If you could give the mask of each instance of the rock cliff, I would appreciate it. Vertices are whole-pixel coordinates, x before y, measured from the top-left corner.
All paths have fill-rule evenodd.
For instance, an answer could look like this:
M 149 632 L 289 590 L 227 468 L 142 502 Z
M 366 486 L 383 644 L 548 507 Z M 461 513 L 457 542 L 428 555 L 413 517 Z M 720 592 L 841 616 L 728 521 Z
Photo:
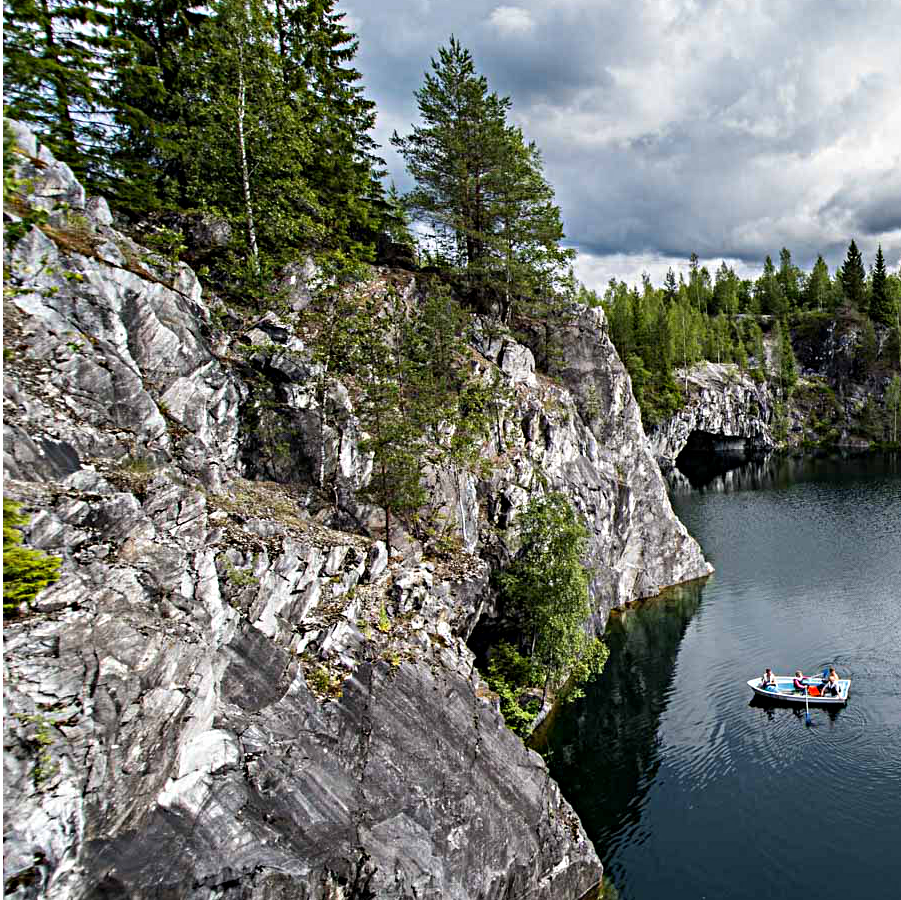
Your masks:
M 490 474 L 450 486 L 440 472 L 431 473 L 432 502 L 456 522 L 462 550 L 446 560 L 427 558 L 414 542 L 392 558 L 372 533 L 372 511 L 356 494 L 370 474 L 348 390 L 332 383 L 323 462 L 335 487 L 330 507 L 314 499 L 309 474 L 315 367 L 291 320 L 270 315 L 231 334 L 216 327 L 194 272 L 148 251 L 117 231 L 105 202 L 87 197 L 68 169 L 14 124 L 31 203 L 49 211 L 48 221 L 7 249 L 4 300 L 4 490 L 32 515 L 25 543 L 63 557 L 61 580 L 40 595 L 30 614 L 4 628 L 4 871 L 7 895 L 16 897 L 353 898 L 578 897 L 598 882 L 602 868 L 580 825 L 537 756 L 508 731 L 464 641 L 491 602 L 488 559 L 507 550 L 499 535 L 539 484 L 566 490 L 591 523 L 599 623 L 610 607 L 710 571 L 697 546 L 673 516 L 625 375 L 596 312 L 575 315 L 564 336 L 568 364 L 555 383 L 536 373 L 530 350 L 508 338 L 475 337 L 474 365 L 505 380 L 511 394 L 486 452 L 494 461 Z M 307 272 L 297 267 L 294 303 L 303 305 Z M 388 273 L 376 272 L 366 289 L 387 291 Z M 407 275 L 400 294 L 419 290 Z
M 655 457 L 664 469 L 673 469 L 679 455 L 692 439 L 707 445 L 708 449 L 730 450 L 761 453 L 773 450 L 776 445 L 772 430 L 775 403 L 767 382 L 757 383 L 746 373 L 742 373 L 735 365 L 706 362 L 686 373 L 677 373 L 678 380 L 687 386 L 687 403 L 675 415 L 649 434 L 649 440 Z

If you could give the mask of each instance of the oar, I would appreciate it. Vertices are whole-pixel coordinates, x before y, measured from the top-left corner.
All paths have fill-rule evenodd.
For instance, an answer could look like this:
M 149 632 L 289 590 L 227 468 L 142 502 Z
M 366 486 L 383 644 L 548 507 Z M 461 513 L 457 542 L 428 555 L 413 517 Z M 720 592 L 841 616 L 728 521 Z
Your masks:
M 805 684 L 805 702 L 806 716 L 805 721 L 807 726 L 811 725 L 811 719 L 809 709 L 809 686 Z

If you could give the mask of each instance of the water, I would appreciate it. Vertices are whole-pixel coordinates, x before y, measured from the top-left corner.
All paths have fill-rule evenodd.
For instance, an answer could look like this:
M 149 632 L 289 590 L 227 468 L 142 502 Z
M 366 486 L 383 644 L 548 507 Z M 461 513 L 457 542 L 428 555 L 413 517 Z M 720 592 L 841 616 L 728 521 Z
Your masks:
M 901 459 L 875 456 L 847 460 L 780 461 L 732 471 L 701 491 L 683 489 L 673 496 L 674 507 L 718 571 L 709 581 L 639 605 L 611 619 L 607 636 L 612 658 L 586 695 L 558 718 L 550 737 L 551 769 L 585 825 L 622 900 L 856 898 L 897 900 L 901 878 Z M 853 682 L 847 708 L 811 711 L 812 725 L 807 727 L 803 710 L 755 703 L 745 682 L 769 665 L 777 672 L 817 672 L 830 663 Z

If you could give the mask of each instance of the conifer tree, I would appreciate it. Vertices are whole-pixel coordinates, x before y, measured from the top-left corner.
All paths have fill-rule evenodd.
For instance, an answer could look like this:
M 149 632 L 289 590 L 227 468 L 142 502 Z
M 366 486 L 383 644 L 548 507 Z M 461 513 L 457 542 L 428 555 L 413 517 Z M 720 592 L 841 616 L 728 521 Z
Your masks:
M 780 253 L 780 266 L 776 276 L 784 303 L 786 312 L 790 312 L 798 307 L 800 298 L 800 291 L 799 282 L 800 270 L 792 263 L 790 250 L 783 247 Z
M 230 218 L 237 227 L 236 253 L 247 254 L 258 271 L 261 259 L 274 265 L 298 249 L 339 249 L 356 257 L 369 254 L 385 210 L 374 147 L 368 132 L 374 120 L 374 105 L 363 97 L 358 74 L 350 65 L 357 45 L 333 9 L 336 0 L 220 0 L 211 4 L 196 4 L 189 0 L 125 0 L 115 25 L 123 49 L 117 57 L 115 91 L 118 131 L 115 160 L 121 174 L 118 184 L 119 201 L 139 213 L 156 209 L 211 209 Z
M 404 138 L 395 133 L 392 142 L 400 151 L 417 186 L 404 198 L 414 216 L 430 225 L 440 262 L 464 272 L 470 289 L 487 310 L 487 287 L 490 281 L 502 286 L 502 317 L 509 318 L 515 295 L 543 293 L 547 296 L 565 279 L 566 267 L 573 254 L 558 247 L 563 234 L 558 206 L 553 205 L 553 191 L 542 175 L 540 154 L 534 144 L 526 144 L 520 130 L 506 123 L 510 100 L 490 91 L 485 77 L 477 74 L 471 54 L 452 36 L 448 46 L 440 48 L 422 87 L 415 92 L 422 121 Z
M 762 273 L 755 285 L 755 296 L 759 304 L 760 312 L 767 315 L 774 315 L 778 317 L 784 315 L 787 310 L 786 300 L 776 274 L 776 270 L 771 257 L 767 255 Z
M 840 271 L 840 279 L 844 297 L 849 304 L 862 311 L 866 312 L 866 301 L 865 284 L 866 276 L 861 255 L 853 238 L 847 250 L 846 257 Z
M 367 254 L 382 224 L 387 205 L 380 182 L 384 163 L 376 154 L 376 146 L 370 135 L 376 116 L 375 104 L 364 96 L 359 72 L 351 66 L 359 43 L 343 23 L 344 13 L 334 12 L 336 0 L 270 0 L 275 16 L 279 55 L 285 78 L 286 98 L 298 105 L 302 119 L 312 136 L 313 151 L 305 165 L 305 177 L 316 198 L 322 224 L 328 241 L 357 256 Z
M 880 324 L 891 325 L 893 318 L 893 311 L 888 286 L 887 275 L 881 243 L 878 247 L 872 277 L 870 312 L 871 318 Z
M 38 137 L 59 159 L 68 163 L 79 177 L 95 184 L 103 179 L 106 168 L 106 133 L 104 121 L 107 109 L 105 76 L 110 47 L 107 28 L 116 0 L 4 0 L 4 103 L 6 116 L 27 122 Z
M 830 279 L 828 269 L 823 257 L 819 255 L 804 290 L 804 303 L 807 308 L 821 310 L 827 307 L 831 294 Z

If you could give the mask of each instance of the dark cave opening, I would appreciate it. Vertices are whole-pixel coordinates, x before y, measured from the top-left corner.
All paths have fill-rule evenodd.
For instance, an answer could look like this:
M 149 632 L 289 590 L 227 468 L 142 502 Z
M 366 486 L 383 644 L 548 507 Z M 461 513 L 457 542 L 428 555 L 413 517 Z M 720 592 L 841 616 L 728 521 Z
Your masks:
M 715 478 L 741 466 L 760 455 L 746 438 L 730 436 L 702 431 L 693 431 L 676 460 L 676 466 L 694 488 L 699 488 L 709 483 Z

